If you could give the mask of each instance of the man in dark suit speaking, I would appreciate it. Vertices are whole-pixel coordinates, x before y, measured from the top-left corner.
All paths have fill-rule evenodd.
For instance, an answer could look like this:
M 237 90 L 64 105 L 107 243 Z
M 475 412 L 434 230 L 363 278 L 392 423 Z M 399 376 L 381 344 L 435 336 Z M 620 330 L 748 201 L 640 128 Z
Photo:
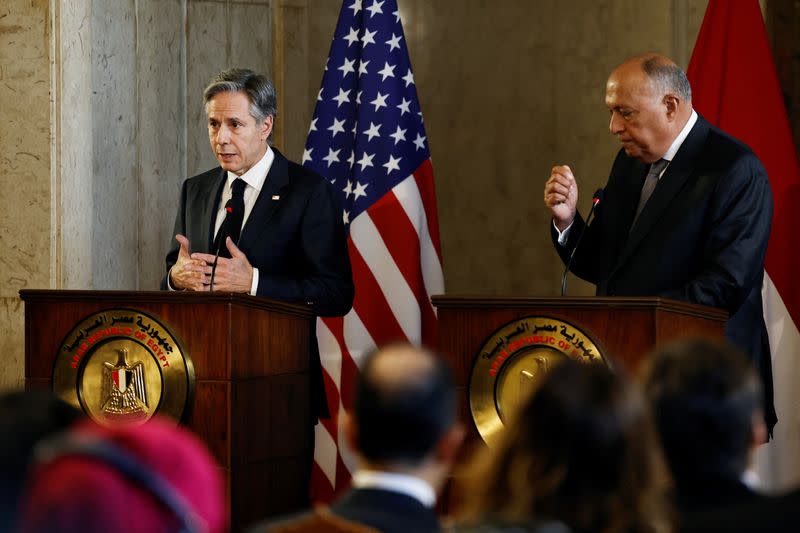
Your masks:
M 212 291 L 212 267 L 218 249 L 220 253 L 213 279 L 213 290 L 246 293 L 292 302 L 310 304 L 319 316 L 338 316 L 346 314 L 351 308 L 354 291 L 340 204 L 332 187 L 323 177 L 287 159 L 268 144 L 277 111 L 275 90 L 267 78 L 248 70 L 231 69 L 218 74 L 204 91 L 204 99 L 211 147 L 220 166 L 184 181 L 174 230 L 176 242 L 166 256 L 167 273 L 162 282 L 162 289 Z
M 657 295 L 725 309 L 730 315 L 726 328 L 727 337 L 748 353 L 764 384 L 765 416 L 770 432 L 777 420 L 773 403 L 771 360 L 760 295 L 773 209 L 770 186 L 763 165 L 745 145 L 709 124 L 692 109 L 690 85 L 683 71 L 671 60 L 655 53 L 630 58 L 614 70 L 607 81 L 605 102 L 610 114 L 610 131 L 623 143 L 615 161 L 594 221 L 589 227 L 577 211 L 578 185 L 569 166 L 554 166 L 544 189 L 544 201 L 553 218 L 551 232 L 557 251 L 566 264 L 574 249 L 572 272 L 597 286 L 597 294 L 621 296 Z M 577 241 L 586 228 L 582 243 L 576 248 Z

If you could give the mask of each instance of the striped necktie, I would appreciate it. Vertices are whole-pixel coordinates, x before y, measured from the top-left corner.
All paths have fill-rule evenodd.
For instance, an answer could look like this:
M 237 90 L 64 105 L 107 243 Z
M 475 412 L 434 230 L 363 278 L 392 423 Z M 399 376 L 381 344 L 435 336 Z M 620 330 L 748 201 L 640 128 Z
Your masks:
M 662 172 L 669 163 L 666 159 L 661 159 L 652 164 L 643 184 L 635 216 L 631 227 L 633 227 L 638 219 L 642 211 L 655 189 Z

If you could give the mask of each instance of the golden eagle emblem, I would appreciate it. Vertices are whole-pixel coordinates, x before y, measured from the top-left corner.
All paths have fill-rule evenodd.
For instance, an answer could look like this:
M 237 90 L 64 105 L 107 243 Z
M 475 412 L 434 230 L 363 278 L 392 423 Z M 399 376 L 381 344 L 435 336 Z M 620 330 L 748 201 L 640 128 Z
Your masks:
M 144 366 L 141 361 L 130 366 L 126 360 L 128 349 L 117 349 L 118 358 L 116 365 L 106 361 L 103 365 L 103 375 L 101 395 L 102 412 L 108 419 L 131 422 L 147 420 L 149 413 L 144 375 Z

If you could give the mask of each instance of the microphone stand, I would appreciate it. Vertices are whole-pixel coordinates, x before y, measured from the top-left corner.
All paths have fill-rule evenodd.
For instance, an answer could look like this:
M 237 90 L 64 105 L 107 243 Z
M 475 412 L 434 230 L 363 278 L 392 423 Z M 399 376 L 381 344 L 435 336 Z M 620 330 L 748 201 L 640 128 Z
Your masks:
M 227 201 L 225 208 L 227 214 L 220 227 L 218 234 L 219 238 L 212 267 L 209 292 L 213 292 L 214 288 L 214 280 L 220 252 L 223 242 L 227 239 L 227 235 L 224 232 L 228 224 L 228 221 L 233 212 L 232 199 Z
M 573 259 L 586 231 L 586 230 L 589 225 L 596 208 L 602 201 L 604 193 L 603 188 L 597 190 L 593 196 L 592 203 L 588 216 L 576 243 L 571 252 L 562 276 L 561 287 L 561 297 L 566 296 L 566 292 L 567 278 Z

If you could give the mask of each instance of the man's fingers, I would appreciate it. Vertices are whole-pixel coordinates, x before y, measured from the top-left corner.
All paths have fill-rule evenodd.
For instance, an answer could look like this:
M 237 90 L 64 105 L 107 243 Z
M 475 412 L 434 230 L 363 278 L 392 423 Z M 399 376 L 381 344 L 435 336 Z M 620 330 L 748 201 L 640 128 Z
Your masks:
M 192 259 L 203 262 L 207 264 L 213 264 L 214 262 L 215 256 L 210 254 L 202 253 L 194 253 L 190 255 Z M 217 261 L 222 262 L 227 259 L 220 257 Z
M 574 177 L 561 174 L 551 174 L 551 176 L 547 183 L 550 185 L 554 185 L 556 184 L 568 187 L 572 186 L 575 182 Z
M 193 260 L 189 260 L 182 265 L 183 271 L 205 273 L 207 268 L 211 268 L 203 261 Z
M 567 184 L 555 181 L 550 184 L 548 188 L 547 193 L 552 194 L 556 194 L 567 195 L 571 192 L 572 188 L 571 184 Z
M 548 180 L 548 184 L 555 183 L 559 183 L 568 187 L 572 186 L 575 182 L 575 178 L 569 166 L 565 165 L 558 165 L 553 167 L 552 166 L 550 179 Z
M 573 173 L 568 165 L 556 165 L 551 169 L 551 174 L 556 175 L 560 175 L 570 179 L 574 179 Z

